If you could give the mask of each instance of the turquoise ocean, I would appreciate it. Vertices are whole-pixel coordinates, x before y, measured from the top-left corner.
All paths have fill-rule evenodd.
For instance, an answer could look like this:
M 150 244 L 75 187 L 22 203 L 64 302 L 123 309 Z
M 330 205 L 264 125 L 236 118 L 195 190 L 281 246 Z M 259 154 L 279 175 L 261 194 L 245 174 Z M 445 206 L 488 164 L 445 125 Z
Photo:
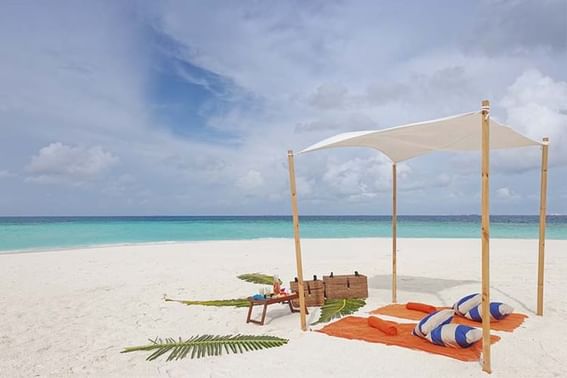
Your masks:
M 104 245 L 161 242 L 273 238 L 293 238 L 291 216 L 180 216 L 168 217 L 152 216 L 150 217 L 0 217 L 0 253 L 8 251 L 29 251 Z M 344 238 L 367 237 L 389 237 L 391 233 L 391 218 L 387 216 L 304 216 L 300 218 L 302 238 Z M 398 216 L 398 235 L 403 238 L 478 238 L 480 234 L 480 217 L 475 215 L 469 216 Z M 491 238 L 535 239 L 538 237 L 538 216 L 491 216 Z M 567 216 L 548 216 L 546 238 L 567 240 Z

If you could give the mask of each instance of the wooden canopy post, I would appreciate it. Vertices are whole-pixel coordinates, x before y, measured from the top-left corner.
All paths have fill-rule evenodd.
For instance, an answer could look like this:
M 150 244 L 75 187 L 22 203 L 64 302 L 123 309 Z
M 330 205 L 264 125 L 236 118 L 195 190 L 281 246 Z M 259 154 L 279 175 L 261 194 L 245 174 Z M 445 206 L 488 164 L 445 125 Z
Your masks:
M 545 137 L 543 140 L 542 152 L 541 173 L 540 202 L 539 238 L 538 269 L 537 307 L 536 315 L 543 316 L 543 301 L 544 279 L 544 268 L 545 246 L 546 209 L 547 197 L 547 184 L 548 162 L 548 150 L 549 138 Z
M 294 155 L 292 150 L 288 150 L 288 162 L 290 182 L 291 204 L 293 221 L 295 246 L 296 264 L 298 283 L 298 289 L 300 313 L 300 319 L 301 329 L 305 332 L 307 330 L 304 286 L 301 249 L 299 223 L 296 187 L 294 159 Z
M 490 227 L 489 210 L 489 163 L 490 151 L 489 120 L 490 104 L 488 100 L 483 100 L 481 110 L 482 137 L 481 158 L 481 225 L 482 247 L 482 327 L 483 334 L 482 341 L 482 370 L 491 374 L 490 343 L 490 315 L 489 310 L 490 296 L 489 277 L 490 273 L 489 266 L 489 231 Z
M 392 168 L 392 303 L 397 303 L 397 174 L 396 163 L 393 163 Z

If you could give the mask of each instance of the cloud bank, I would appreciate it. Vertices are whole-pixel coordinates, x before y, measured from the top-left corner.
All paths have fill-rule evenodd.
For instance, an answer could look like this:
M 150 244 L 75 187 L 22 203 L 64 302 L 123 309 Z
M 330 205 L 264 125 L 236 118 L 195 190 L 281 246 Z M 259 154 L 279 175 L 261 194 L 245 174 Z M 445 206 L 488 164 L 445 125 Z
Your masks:
M 0 215 L 122 214 L 289 214 L 286 150 L 298 150 L 328 136 L 345 131 L 382 128 L 479 109 L 481 99 L 491 99 L 494 116 L 534 138 L 551 137 L 550 213 L 566 213 L 567 133 L 567 5 L 562 1 L 514 1 L 458 3 L 297 2 L 259 3 L 176 1 L 139 4 L 114 2 L 80 3 L 68 1 L 54 4 L 8 3 L 0 15 L 0 128 L 4 136 L 0 139 Z M 391 162 L 370 150 L 334 150 L 299 156 L 296 163 L 301 211 L 308 214 L 388 214 Z M 405 214 L 478 213 L 479 163 L 476 154 L 437 154 L 399 165 L 400 212 Z M 493 213 L 537 213 L 539 150 L 496 153 L 493 159 Z

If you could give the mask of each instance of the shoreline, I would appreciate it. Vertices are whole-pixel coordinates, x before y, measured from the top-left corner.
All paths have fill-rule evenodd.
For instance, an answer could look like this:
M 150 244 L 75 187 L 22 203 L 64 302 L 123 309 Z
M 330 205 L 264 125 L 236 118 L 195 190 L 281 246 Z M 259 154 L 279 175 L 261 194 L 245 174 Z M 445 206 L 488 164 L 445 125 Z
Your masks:
M 0 249 L 0 256 L 5 255 L 11 255 L 41 253 L 46 253 L 61 252 L 75 250 L 85 250 L 140 246 L 157 246 L 178 245 L 200 243 L 229 242 L 256 241 L 283 240 L 293 240 L 293 237 L 261 237 L 259 238 L 237 239 L 218 239 L 196 240 L 164 241 L 136 242 L 95 244 L 89 245 L 81 245 L 65 247 L 41 248 L 14 250 L 4 250 Z M 349 237 L 305 237 L 301 236 L 301 241 L 310 240 L 391 240 L 391 237 L 384 236 L 370 237 L 361 237 L 357 236 Z M 397 240 L 460 240 L 464 241 L 471 240 L 480 240 L 480 238 L 460 237 L 401 237 L 398 235 Z M 534 238 L 507 238 L 491 237 L 491 241 L 497 240 L 508 241 L 537 241 L 540 239 Z M 567 238 L 563 239 L 555 239 L 546 237 L 546 241 L 567 241 Z

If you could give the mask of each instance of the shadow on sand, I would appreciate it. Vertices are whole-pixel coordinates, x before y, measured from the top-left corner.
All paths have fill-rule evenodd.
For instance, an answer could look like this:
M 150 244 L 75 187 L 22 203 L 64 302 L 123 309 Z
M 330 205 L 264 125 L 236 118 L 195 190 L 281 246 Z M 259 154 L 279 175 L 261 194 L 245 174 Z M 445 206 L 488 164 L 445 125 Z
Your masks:
M 412 292 L 433 294 L 440 302 L 433 305 L 438 305 L 449 306 L 454 303 L 447 303 L 440 297 L 438 293 L 446 289 L 468 284 L 480 284 L 479 280 L 457 280 L 436 278 L 413 276 L 408 276 L 398 275 L 398 290 Z M 528 313 L 535 314 L 533 309 L 517 298 L 498 288 L 491 287 L 491 301 L 501 301 L 505 300 L 501 296 L 508 298 L 518 303 L 520 307 Z M 391 290 L 391 275 L 377 275 L 368 279 L 369 288 L 387 290 Z
M 441 291 L 455 287 L 468 284 L 475 284 L 481 282 L 476 280 L 459 280 L 435 278 L 427 277 L 398 275 L 398 290 L 411 292 L 424 293 L 435 295 L 439 302 L 435 305 L 449 306 L 453 303 L 447 303 L 438 295 Z M 392 275 L 378 275 L 368 278 L 368 287 L 374 289 L 391 290 Z

